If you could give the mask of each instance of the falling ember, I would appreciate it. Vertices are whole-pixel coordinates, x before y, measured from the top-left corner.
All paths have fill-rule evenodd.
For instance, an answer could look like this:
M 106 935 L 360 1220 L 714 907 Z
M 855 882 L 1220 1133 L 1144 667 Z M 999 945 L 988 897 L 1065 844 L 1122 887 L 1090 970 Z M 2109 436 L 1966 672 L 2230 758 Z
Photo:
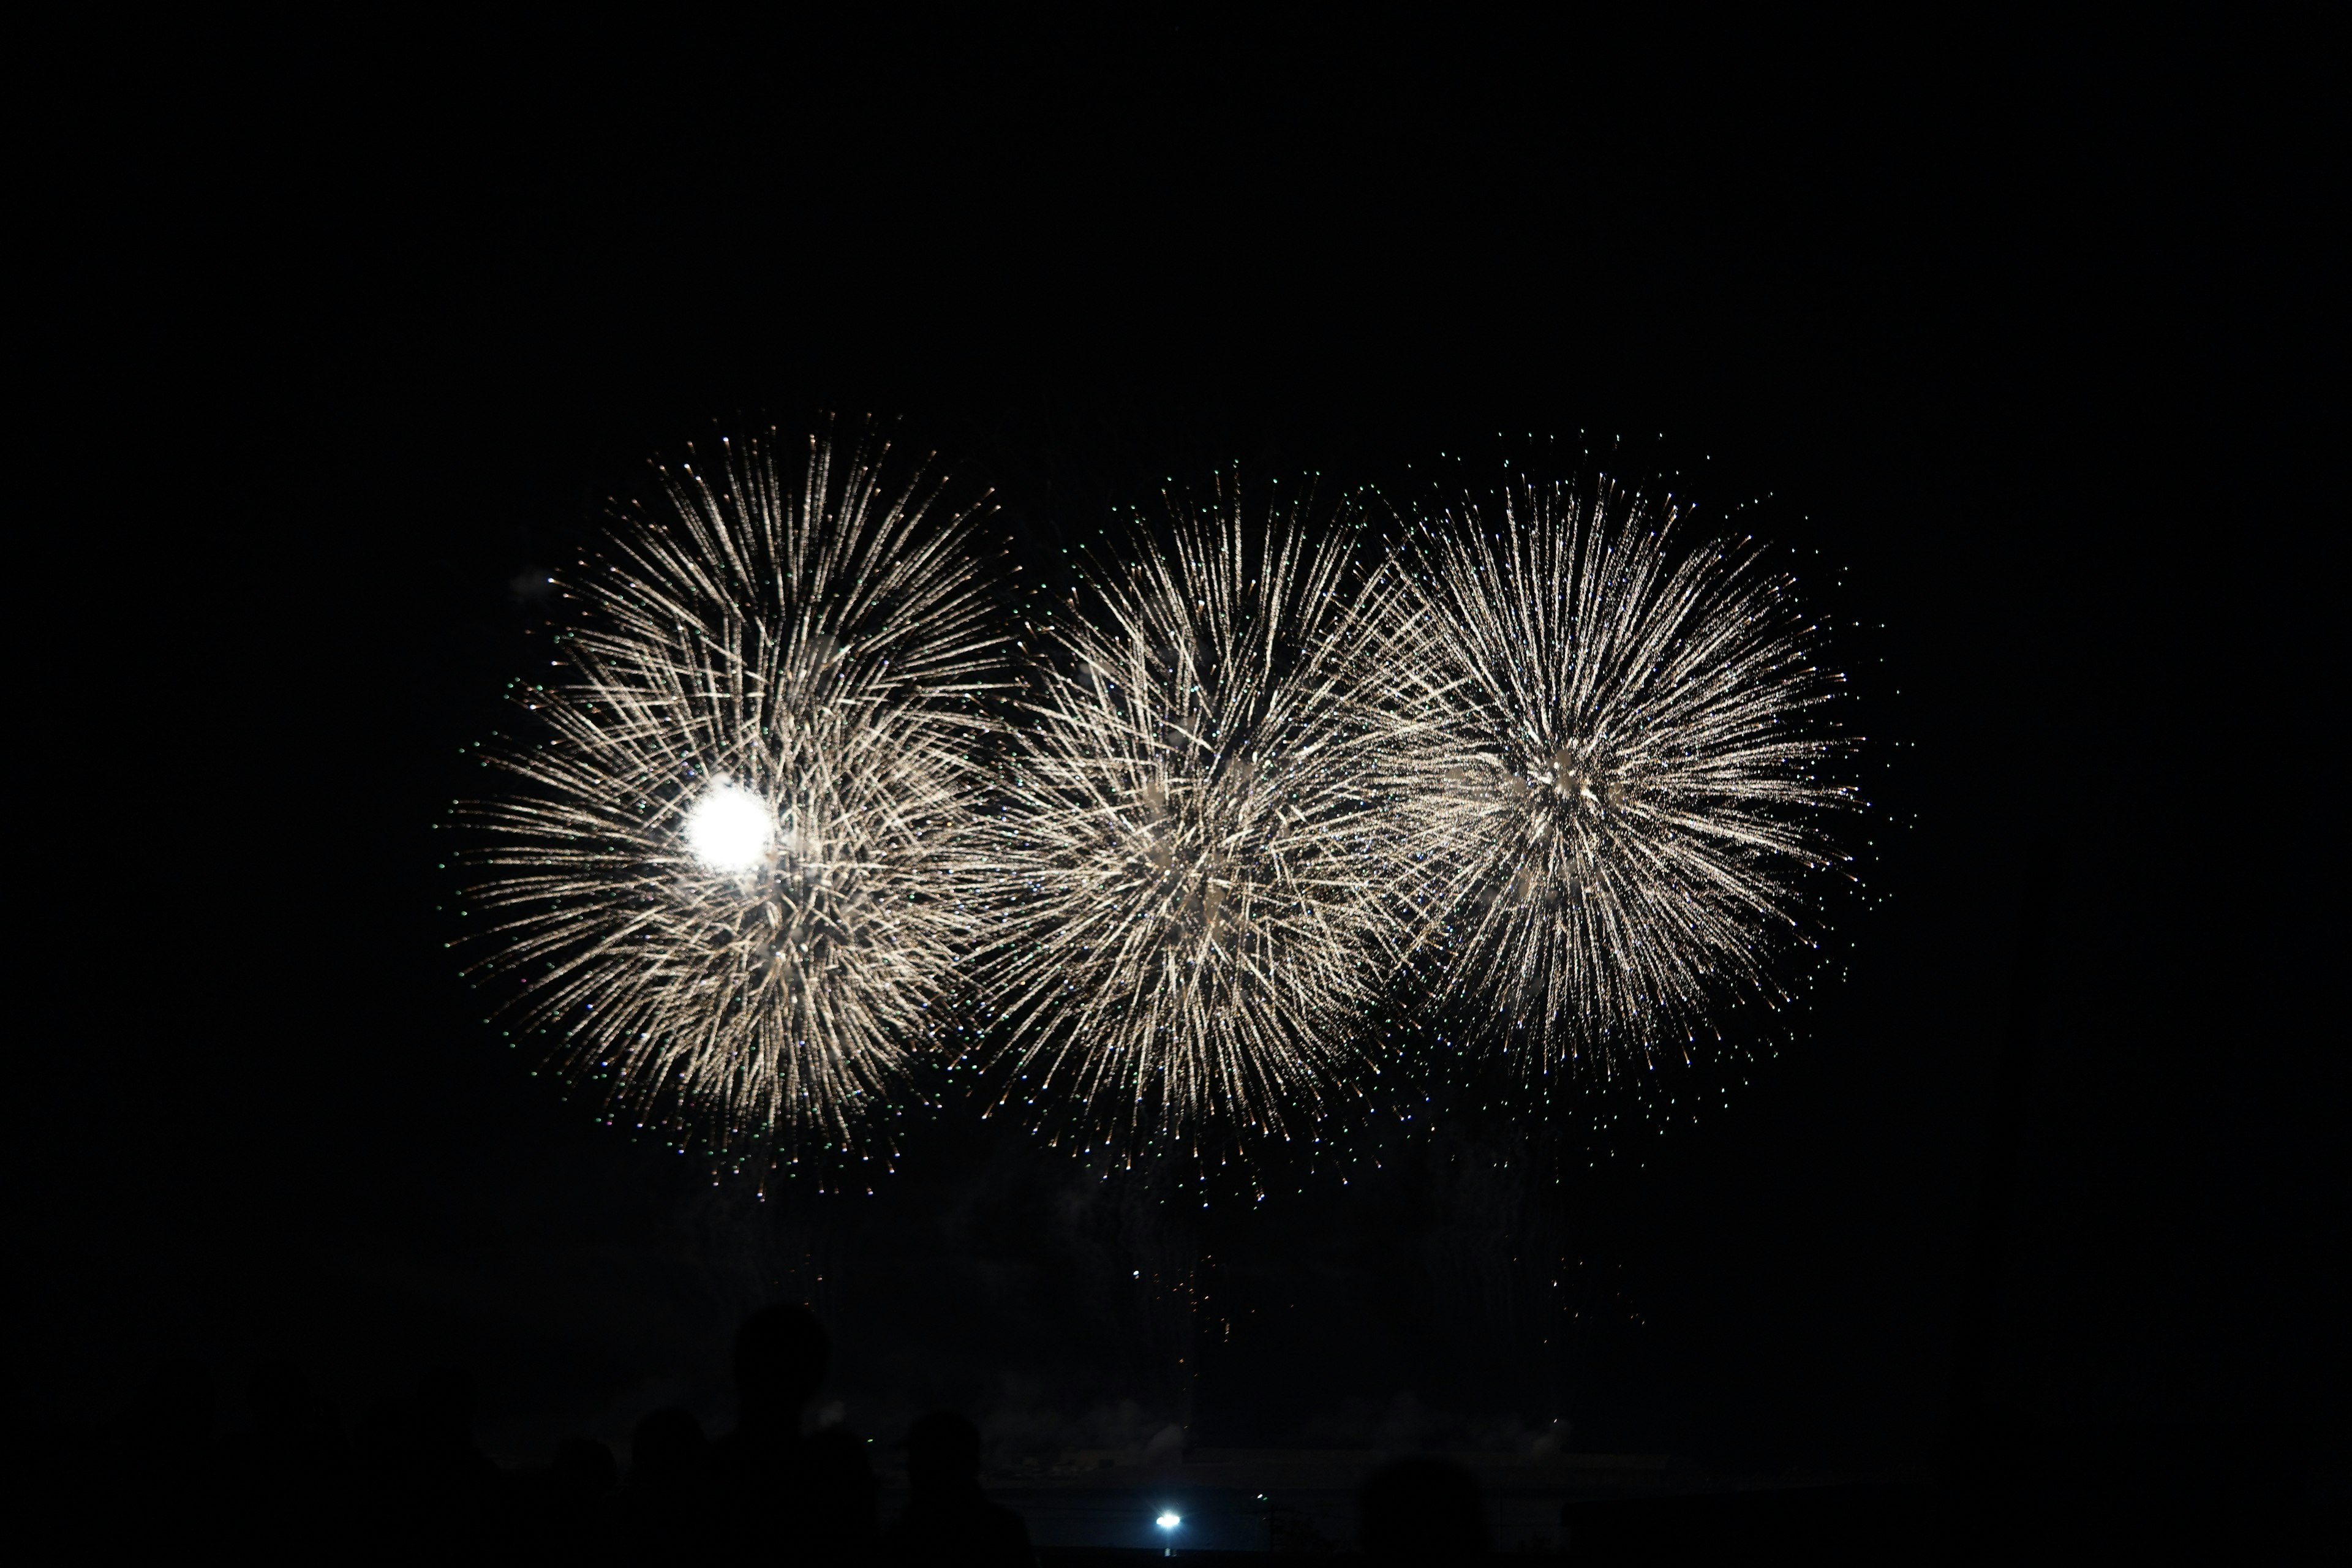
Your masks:
M 791 472 L 764 444 L 727 445 L 716 469 L 664 471 L 665 506 L 625 518 L 607 554 L 566 585 L 583 612 L 563 636 L 564 676 L 530 696 L 541 739 L 494 756 L 512 787 L 464 813 L 489 839 L 473 857 L 495 946 L 480 966 L 520 981 L 520 1016 L 560 1037 L 574 1071 L 605 1079 L 618 1108 L 703 1129 L 737 1154 L 864 1145 L 913 1052 L 926 1048 L 965 932 L 955 847 L 982 793 L 973 739 L 987 727 L 972 699 L 990 685 L 1001 654 L 967 551 L 971 511 L 940 518 L 936 481 L 886 485 L 880 447 L 841 453 L 816 438 Z

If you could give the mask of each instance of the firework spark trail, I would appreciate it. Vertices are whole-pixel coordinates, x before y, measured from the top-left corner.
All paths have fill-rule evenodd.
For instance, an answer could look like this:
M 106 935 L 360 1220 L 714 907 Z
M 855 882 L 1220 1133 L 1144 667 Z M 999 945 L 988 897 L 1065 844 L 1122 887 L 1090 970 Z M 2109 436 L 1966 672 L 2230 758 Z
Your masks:
M 588 612 L 564 642 L 569 676 L 523 697 L 544 721 L 545 740 L 496 755 L 518 787 L 466 813 L 490 837 L 478 893 L 499 944 L 482 967 L 521 977 L 523 1022 L 562 1036 L 571 1069 L 608 1082 L 616 1108 L 701 1128 L 735 1153 L 854 1148 L 871 1137 L 913 1049 L 921 1048 L 968 932 L 956 843 L 982 795 L 976 696 L 991 685 L 1002 653 L 966 544 L 973 512 L 941 517 L 936 479 L 886 483 L 878 444 L 841 453 L 820 437 L 793 473 L 762 444 L 727 445 L 718 471 L 664 470 L 664 515 L 633 518 L 571 591 Z
M 1321 1116 L 1365 1063 L 1357 1016 L 1378 984 L 1385 913 L 1376 840 L 1384 825 L 1362 692 L 1385 624 L 1368 612 L 1377 584 L 1350 577 L 1351 530 L 1308 534 L 1304 507 L 1250 523 L 1229 480 L 1200 513 L 1176 508 L 1175 545 L 1095 584 L 1101 613 L 1081 617 L 1075 600 L 1029 624 L 1045 648 L 1020 723 L 1001 830 L 1000 863 L 1020 889 L 991 965 L 991 1005 L 1003 1017 L 1009 1084 L 1040 1122 L 1091 1146 L 1130 1151 L 1157 1141 L 1293 1133 Z
M 1822 829 L 1825 814 L 1852 804 L 1852 791 L 1819 776 L 1844 746 L 1818 711 L 1842 680 L 1812 665 L 1790 578 L 1767 569 L 1752 542 L 1677 551 L 1674 518 L 1608 487 L 1582 500 L 1566 487 L 1518 486 L 1490 514 L 1466 504 L 1456 520 L 1416 527 L 1418 591 L 1395 609 L 1422 633 L 1423 697 L 1443 715 L 1448 743 L 1392 750 L 1391 780 L 1432 848 L 1446 991 L 1484 994 L 1504 1011 L 1523 1070 L 1540 1073 L 1567 1059 L 1591 1058 L 1604 1070 L 1686 1044 L 1740 996 L 1780 997 L 1768 960 L 1776 944 L 1801 936 L 1802 874 L 1840 859 Z

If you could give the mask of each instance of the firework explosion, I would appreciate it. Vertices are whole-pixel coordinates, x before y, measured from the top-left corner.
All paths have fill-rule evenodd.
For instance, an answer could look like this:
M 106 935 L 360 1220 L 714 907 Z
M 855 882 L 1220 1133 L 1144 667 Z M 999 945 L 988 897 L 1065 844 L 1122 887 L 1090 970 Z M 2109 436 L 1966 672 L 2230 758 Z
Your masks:
M 615 1110 L 705 1128 L 723 1148 L 849 1149 L 869 1139 L 932 1020 L 966 934 L 953 841 L 982 797 L 975 703 L 1001 657 L 965 543 L 971 513 L 941 517 L 936 481 L 886 485 L 878 446 L 842 455 L 815 438 L 794 473 L 758 443 L 727 447 L 718 471 L 663 470 L 666 506 L 657 517 L 632 517 L 570 592 L 587 612 L 563 639 L 565 677 L 520 695 L 543 722 L 541 742 L 494 755 L 519 787 L 467 814 L 492 836 L 477 896 L 498 945 L 484 967 L 520 978 L 523 1023 L 556 1033 L 573 1072 L 608 1082 Z
M 1466 506 L 1453 525 L 1419 528 L 1417 592 L 1396 609 L 1423 634 L 1414 722 L 1430 708 L 1444 715 L 1444 746 L 1391 751 L 1391 763 L 1442 884 L 1433 936 L 1448 993 L 1478 995 L 1503 1011 L 1521 1070 L 1540 1073 L 1567 1059 L 1590 1059 L 1603 1070 L 1686 1045 L 1727 1003 L 1743 996 L 1780 997 L 1767 964 L 1775 942 L 1800 936 L 1801 877 L 1836 859 L 1819 827 L 1823 813 L 1851 804 L 1851 790 L 1819 781 L 1818 771 L 1843 748 L 1816 712 L 1840 681 L 1811 665 L 1790 577 L 1767 570 L 1753 542 L 1675 551 L 1671 509 L 1661 518 L 1606 486 L 1586 500 L 1561 486 L 1511 489 L 1492 516 Z
M 1036 1120 L 1088 1145 L 1123 1148 L 1225 1131 L 1288 1135 L 1318 1118 L 1363 1066 L 1357 1020 L 1381 974 L 1375 956 L 1386 926 L 1375 847 L 1382 825 L 1362 689 L 1381 652 L 1368 585 L 1349 580 L 1349 529 L 1307 533 L 1303 508 L 1245 524 L 1238 494 L 1222 486 L 1202 512 L 1177 511 L 1174 544 L 1095 584 L 1099 614 L 1080 616 L 1076 599 L 1033 615 L 1027 629 L 1041 646 L 1006 787 L 998 861 L 1018 890 L 990 966 L 1012 1087 Z

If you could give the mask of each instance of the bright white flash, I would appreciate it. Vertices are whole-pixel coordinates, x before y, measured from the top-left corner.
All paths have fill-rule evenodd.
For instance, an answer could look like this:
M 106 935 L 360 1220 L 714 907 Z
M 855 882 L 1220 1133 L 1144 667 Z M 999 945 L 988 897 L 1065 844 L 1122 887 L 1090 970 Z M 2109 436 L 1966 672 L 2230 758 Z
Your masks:
M 709 789 L 690 811 L 684 825 L 687 841 L 695 857 L 709 869 L 723 873 L 743 872 L 757 866 L 769 846 L 774 830 L 774 819 L 766 805 L 751 794 L 732 783 L 721 783 Z
M 1162 1530 L 1172 1530 L 1181 1522 L 1180 1515 L 1172 1511 L 1164 1511 L 1158 1518 L 1156 1522 Z

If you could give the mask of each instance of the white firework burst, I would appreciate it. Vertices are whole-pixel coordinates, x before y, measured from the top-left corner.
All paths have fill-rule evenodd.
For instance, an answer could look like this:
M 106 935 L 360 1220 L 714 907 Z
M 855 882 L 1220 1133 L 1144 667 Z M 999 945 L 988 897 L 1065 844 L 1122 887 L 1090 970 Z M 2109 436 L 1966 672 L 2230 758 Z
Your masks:
M 1028 626 L 1039 657 L 1009 766 L 998 859 L 1017 889 L 989 970 L 1009 1089 L 1040 1124 L 1114 1152 L 1161 1142 L 1292 1133 L 1320 1117 L 1365 1067 L 1360 1016 L 1381 976 L 1387 930 L 1376 840 L 1384 827 L 1362 682 L 1380 655 L 1365 584 L 1350 575 L 1352 527 L 1308 529 L 1307 505 L 1245 521 L 1237 488 L 1223 480 L 1202 509 L 1174 508 L 1173 550 L 1145 548 L 1133 566 L 1097 573 L 1091 615 L 1076 600 L 1035 608 Z
M 872 1140 L 914 1052 L 926 1047 L 968 931 L 956 836 L 976 811 L 985 780 L 975 743 L 986 722 L 975 701 L 1000 669 L 1001 647 L 967 543 L 974 511 L 942 511 L 936 480 L 885 481 L 886 447 L 864 443 L 844 454 L 819 437 L 791 464 L 760 443 L 725 444 L 719 466 L 662 470 L 666 503 L 655 516 L 633 515 L 568 592 L 584 612 L 562 644 L 567 672 L 520 695 L 541 721 L 540 742 L 497 753 L 514 787 L 467 812 L 490 837 L 477 892 L 496 945 L 484 966 L 519 977 L 523 1021 L 558 1035 L 572 1071 L 606 1081 L 617 1110 L 698 1128 L 738 1154 L 856 1149 Z
M 1399 609 L 1422 637 L 1410 723 L 1440 714 L 1444 743 L 1391 749 L 1395 783 L 1433 858 L 1429 900 L 1447 993 L 1483 997 L 1504 1014 L 1509 1047 L 1531 1073 L 1581 1058 L 1604 1069 L 1686 1046 L 1727 1005 L 1745 997 L 1780 998 L 1771 954 L 1803 934 L 1804 875 L 1841 860 L 1824 829 L 1827 815 L 1852 803 L 1852 790 L 1822 776 L 1843 743 L 1819 710 L 1843 679 L 1814 666 L 1790 577 L 1769 568 L 1753 542 L 1681 547 L 1675 513 L 1605 485 L 1582 499 L 1569 487 L 1518 484 L 1487 509 L 1465 503 L 1454 516 L 1417 528 L 1417 594 Z

